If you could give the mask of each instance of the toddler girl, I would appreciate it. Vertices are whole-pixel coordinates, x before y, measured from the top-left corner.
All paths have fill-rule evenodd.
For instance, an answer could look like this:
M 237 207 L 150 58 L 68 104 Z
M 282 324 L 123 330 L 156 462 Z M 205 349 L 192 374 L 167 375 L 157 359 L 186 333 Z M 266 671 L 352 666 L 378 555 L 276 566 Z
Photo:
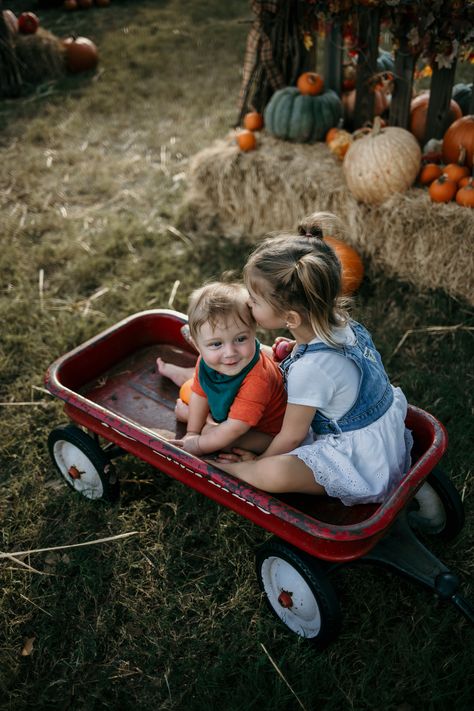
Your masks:
M 256 322 L 265 329 L 289 329 L 295 340 L 293 350 L 281 365 L 286 386 L 288 403 L 281 430 L 260 457 L 237 450 L 243 461 L 227 461 L 223 454 L 218 461 L 218 467 L 268 492 L 298 492 L 329 495 L 341 499 L 344 504 L 382 501 L 410 467 L 411 434 L 404 425 L 408 402 L 401 390 L 391 385 L 370 335 L 363 326 L 349 318 L 341 292 L 341 265 L 333 250 L 323 240 L 321 225 L 328 222 L 328 214 L 315 213 L 303 222 L 297 235 L 285 234 L 268 238 L 258 246 L 248 260 L 243 274 L 250 296 L 250 306 Z

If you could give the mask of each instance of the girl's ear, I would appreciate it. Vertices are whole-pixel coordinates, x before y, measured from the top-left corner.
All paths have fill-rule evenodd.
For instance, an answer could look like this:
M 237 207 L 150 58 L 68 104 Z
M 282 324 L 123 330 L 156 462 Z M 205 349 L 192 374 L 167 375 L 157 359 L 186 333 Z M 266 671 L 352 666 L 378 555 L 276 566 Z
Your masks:
M 292 311 L 287 312 L 286 317 L 286 327 L 291 330 L 293 330 L 301 326 L 302 320 L 301 316 L 297 312 L 292 310 Z

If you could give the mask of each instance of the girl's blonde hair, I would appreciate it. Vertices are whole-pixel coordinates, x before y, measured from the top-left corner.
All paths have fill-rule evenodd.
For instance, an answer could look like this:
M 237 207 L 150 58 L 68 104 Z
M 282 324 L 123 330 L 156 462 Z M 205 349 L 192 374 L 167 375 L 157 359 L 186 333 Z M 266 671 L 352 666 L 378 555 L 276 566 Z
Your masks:
M 242 323 L 251 328 L 257 327 L 248 304 L 249 295 L 245 287 L 241 284 L 233 282 L 212 282 L 192 292 L 189 299 L 188 316 L 189 327 L 191 336 L 195 339 L 204 323 L 209 323 L 214 331 L 217 324 L 222 323 L 227 324 L 231 320 Z
M 322 239 L 326 235 L 343 235 L 342 222 L 332 213 L 316 212 L 304 219 L 298 227 L 298 234 L 286 233 L 268 236 L 251 254 L 244 269 L 244 281 L 256 293 L 260 295 L 278 312 L 294 310 L 300 315 L 305 323 L 311 326 L 316 336 L 331 345 L 337 345 L 332 334 L 333 327 L 345 325 L 349 318 L 347 308 L 349 300 L 341 296 L 341 264 L 333 249 Z

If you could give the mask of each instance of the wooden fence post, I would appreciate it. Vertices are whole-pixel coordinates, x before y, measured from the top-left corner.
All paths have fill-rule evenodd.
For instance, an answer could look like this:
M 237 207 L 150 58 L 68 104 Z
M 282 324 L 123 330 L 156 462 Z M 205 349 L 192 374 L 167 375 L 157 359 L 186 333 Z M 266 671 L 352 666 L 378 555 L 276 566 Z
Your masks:
M 342 87 L 343 55 L 343 43 L 340 23 L 331 23 L 326 28 L 324 48 L 324 77 L 326 87 L 333 90 L 339 95 L 341 95 Z
M 427 115 L 426 128 L 423 144 L 432 138 L 441 139 L 448 127 L 449 123 L 448 119 L 456 66 L 456 59 L 450 68 L 439 68 L 435 62 L 430 87 L 430 98 Z
M 380 26 L 380 14 L 378 9 L 364 7 L 358 7 L 358 27 L 359 49 L 356 82 L 356 95 L 354 115 L 354 128 L 359 128 L 367 122 L 373 122 L 375 94 L 369 90 L 369 80 L 377 71 L 377 64 Z
M 416 58 L 409 50 L 408 40 L 405 38 L 400 41 L 400 46 L 395 55 L 395 77 L 394 86 L 389 113 L 389 125 L 408 129 L 410 120 L 410 108 L 412 97 L 413 82 Z

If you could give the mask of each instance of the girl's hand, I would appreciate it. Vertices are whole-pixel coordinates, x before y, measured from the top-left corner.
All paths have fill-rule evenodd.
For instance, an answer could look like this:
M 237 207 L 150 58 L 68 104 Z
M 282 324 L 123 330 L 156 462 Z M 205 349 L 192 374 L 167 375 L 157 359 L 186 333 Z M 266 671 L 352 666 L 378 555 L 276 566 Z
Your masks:
M 219 453 L 216 461 L 239 462 L 252 461 L 258 458 L 258 455 L 251 451 L 239 448 L 233 448 L 231 452 L 223 452 Z
M 280 362 L 286 358 L 293 349 L 295 345 L 296 341 L 289 339 L 285 337 L 277 337 L 274 342 L 272 346 L 273 356 L 275 361 Z

